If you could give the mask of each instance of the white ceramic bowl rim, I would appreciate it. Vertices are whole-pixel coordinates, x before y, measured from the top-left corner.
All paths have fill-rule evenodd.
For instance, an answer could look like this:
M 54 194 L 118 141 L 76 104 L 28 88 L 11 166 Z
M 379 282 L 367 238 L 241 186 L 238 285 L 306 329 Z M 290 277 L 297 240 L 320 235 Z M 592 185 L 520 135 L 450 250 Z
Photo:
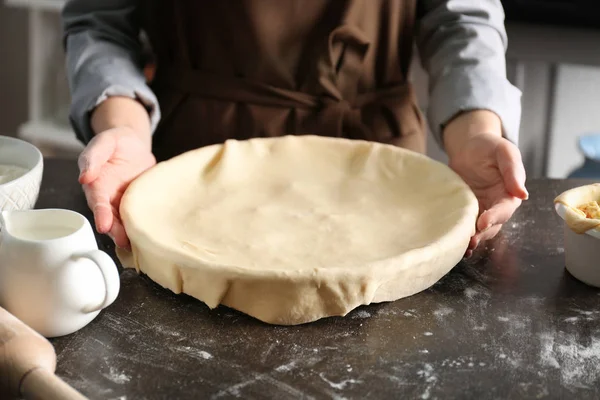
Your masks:
M 567 209 L 565 205 L 561 203 L 555 203 L 555 209 L 558 215 L 564 220 L 565 220 L 566 211 Z M 596 229 L 591 229 L 587 231 L 586 230 L 586 234 L 595 238 L 600 239 L 600 230 Z
M 39 167 L 40 164 L 43 164 L 43 157 L 40 151 L 37 147 L 30 143 L 26 141 L 19 139 L 11 137 L 5 136 L 0 135 L 0 143 L 4 141 L 7 142 L 12 142 L 25 147 L 29 150 L 36 154 L 37 160 L 36 164 L 32 167 L 28 169 L 26 173 L 22 175 L 15 179 L 5 183 L 0 183 L 0 188 L 4 189 L 9 187 L 13 185 L 17 185 L 21 180 L 29 175 L 33 174 L 35 169 Z M 2 164 L 2 160 L 0 158 L 0 164 Z

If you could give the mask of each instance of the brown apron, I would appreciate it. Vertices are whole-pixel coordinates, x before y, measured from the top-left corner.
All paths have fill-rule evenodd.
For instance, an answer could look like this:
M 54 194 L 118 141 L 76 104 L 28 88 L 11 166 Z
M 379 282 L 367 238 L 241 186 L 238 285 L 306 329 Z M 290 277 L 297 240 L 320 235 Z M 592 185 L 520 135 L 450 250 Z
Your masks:
M 417 0 L 147 0 L 142 3 L 143 25 L 155 53 L 157 64 L 156 77 L 152 85 L 160 103 L 162 119 L 155 134 L 153 147 L 158 160 L 163 160 L 192 149 L 233 139 L 309 134 L 350 138 L 390 143 L 420 152 L 425 150 L 425 127 L 412 88 L 407 79 L 412 54 Z

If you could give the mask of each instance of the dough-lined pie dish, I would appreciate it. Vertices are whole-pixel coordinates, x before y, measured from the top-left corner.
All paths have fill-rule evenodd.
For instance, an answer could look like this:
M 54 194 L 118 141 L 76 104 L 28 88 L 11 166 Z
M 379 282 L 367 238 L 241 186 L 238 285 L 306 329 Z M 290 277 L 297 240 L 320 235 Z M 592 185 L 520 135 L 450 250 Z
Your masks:
M 213 308 L 223 304 L 268 323 L 287 325 L 306 323 L 328 316 L 343 316 L 359 305 L 396 300 L 417 293 L 431 286 L 460 261 L 475 230 L 478 206 L 475 196 L 465 183 L 445 165 L 413 152 L 379 143 L 313 136 L 286 136 L 236 141 L 197 149 L 158 164 L 137 178 L 125 192 L 119 211 L 132 246 L 131 253 L 118 251 L 122 264 L 146 274 L 154 281 L 176 293 L 187 293 Z
M 592 286 L 600 287 L 600 269 L 597 262 L 600 258 L 600 248 L 598 240 L 600 239 L 600 183 L 594 183 L 569 189 L 556 197 L 554 201 L 556 213 L 564 220 L 564 243 L 565 267 L 574 277 Z
M 578 234 L 582 234 L 600 227 L 600 207 L 598 203 L 600 200 L 600 184 L 597 183 L 588 185 L 576 187 L 566 191 L 557 196 L 554 201 L 556 206 L 561 205 L 563 206 L 562 212 L 566 225 L 571 229 Z

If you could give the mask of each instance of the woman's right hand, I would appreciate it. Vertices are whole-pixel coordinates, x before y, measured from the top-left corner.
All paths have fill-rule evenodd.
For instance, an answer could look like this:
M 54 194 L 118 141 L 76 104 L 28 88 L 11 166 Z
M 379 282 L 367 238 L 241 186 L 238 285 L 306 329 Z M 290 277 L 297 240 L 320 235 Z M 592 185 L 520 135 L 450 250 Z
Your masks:
M 129 242 L 119 214 L 119 208 L 122 196 L 130 183 L 142 173 L 156 164 L 156 160 L 146 139 L 140 133 L 129 127 L 124 126 L 110 129 L 98 133 L 89 143 L 79 157 L 78 163 L 80 171 L 79 181 L 83 186 L 88 205 L 93 213 L 97 231 L 102 234 L 108 234 L 118 247 L 129 248 Z

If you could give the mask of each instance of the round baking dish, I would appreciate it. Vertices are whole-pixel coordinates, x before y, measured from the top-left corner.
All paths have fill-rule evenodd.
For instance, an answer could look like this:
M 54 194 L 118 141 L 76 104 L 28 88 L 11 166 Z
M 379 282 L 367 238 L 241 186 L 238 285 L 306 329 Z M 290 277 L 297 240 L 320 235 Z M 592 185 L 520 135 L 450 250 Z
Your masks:
M 571 210 L 589 200 L 588 197 L 593 196 L 596 191 L 600 191 L 600 185 L 596 184 L 578 187 L 562 193 L 555 201 L 555 209 L 557 213 L 564 221 L 564 239 L 565 267 L 570 274 L 579 280 L 591 286 L 600 287 L 600 219 L 594 228 L 594 220 L 589 221 L 588 229 L 583 232 L 577 232 L 570 226 L 578 221 L 568 222 L 577 216 L 573 215 Z

